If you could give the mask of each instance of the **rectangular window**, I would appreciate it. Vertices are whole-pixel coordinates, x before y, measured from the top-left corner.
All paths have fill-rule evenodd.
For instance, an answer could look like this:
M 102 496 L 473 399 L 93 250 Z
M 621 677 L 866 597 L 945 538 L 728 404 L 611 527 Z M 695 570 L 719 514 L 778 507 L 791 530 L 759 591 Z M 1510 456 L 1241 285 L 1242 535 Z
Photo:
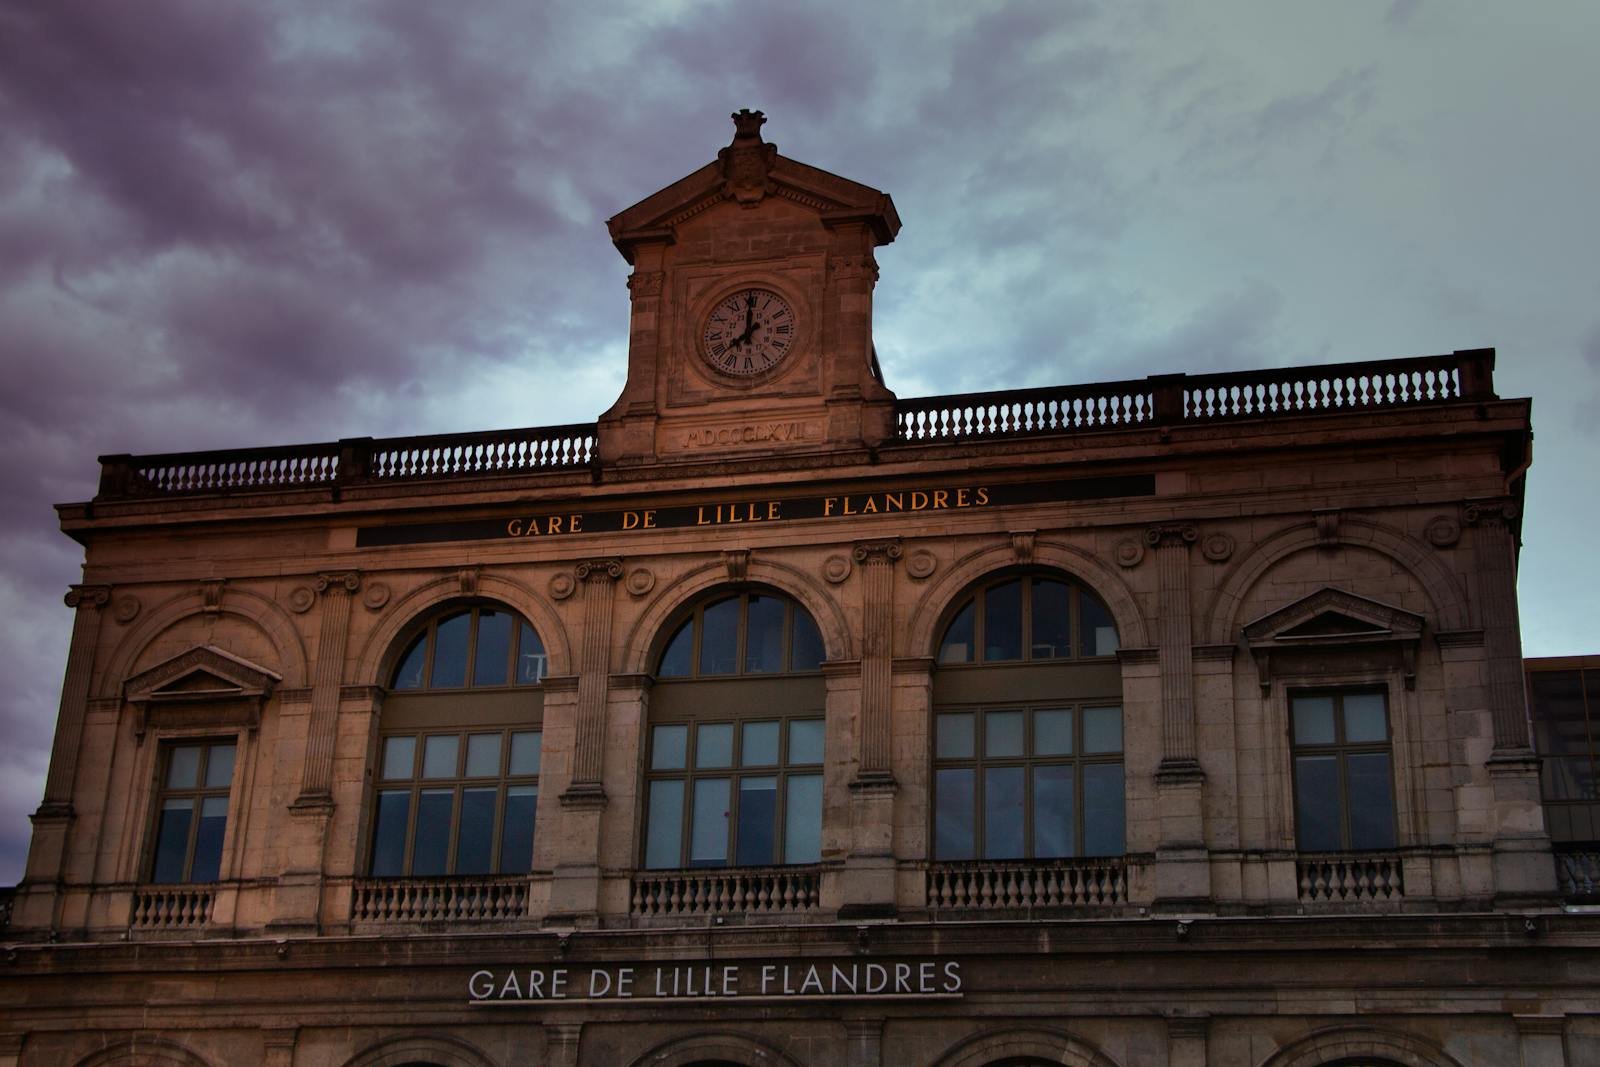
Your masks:
M 1375 690 L 1340 690 L 1290 694 L 1290 730 L 1298 848 L 1307 852 L 1390 849 L 1397 845 L 1390 733 L 1385 692 Z
M 372 877 L 423 877 L 525 874 L 531 869 L 541 746 L 541 730 L 516 729 L 413 733 L 383 737 L 378 765 L 380 781 L 375 797 L 369 872 Z
M 228 798 L 235 762 L 235 742 L 185 742 L 166 749 L 157 804 L 157 818 L 150 879 L 156 883 L 207 883 L 219 880 L 227 819 Z

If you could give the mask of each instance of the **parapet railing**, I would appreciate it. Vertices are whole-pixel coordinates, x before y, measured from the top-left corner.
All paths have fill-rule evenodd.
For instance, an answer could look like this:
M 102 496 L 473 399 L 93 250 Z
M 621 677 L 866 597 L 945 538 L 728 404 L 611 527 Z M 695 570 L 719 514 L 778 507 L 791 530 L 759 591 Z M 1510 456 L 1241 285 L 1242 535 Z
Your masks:
M 101 457 L 102 471 L 98 499 L 108 499 L 253 490 L 313 488 L 465 476 L 482 476 L 588 469 L 596 457 L 597 438 L 595 423 L 482 432 L 380 439 L 360 438 L 317 444 L 139 456 L 119 455 Z
M 1405 896 L 1402 859 L 1399 854 L 1387 852 L 1302 854 L 1296 860 L 1298 895 L 1301 901 L 1351 902 L 1368 901 L 1373 902 L 1398 901 Z
M 634 875 L 630 912 L 637 917 L 698 916 L 724 914 L 784 914 L 814 910 L 820 900 L 820 870 L 813 866 L 780 867 L 644 872 Z
M 1056 907 L 1090 907 L 1122 905 L 1128 902 L 1126 863 L 1120 856 L 1100 859 L 1012 861 L 971 861 L 931 865 L 926 874 L 927 905 L 931 910 L 966 909 L 1026 909 Z
M 214 900 L 214 891 L 208 887 L 178 886 L 149 886 L 138 889 L 133 896 L 129 926 L 135 930 L 176 930 L 202 927 L 209 923 Z
M 1196 375 L 1175 374 L 1130 381 L 914 398 L 896 401 L 896 441 L 912 444 L 1053 435 L 1148 426 L 1200 425 L 1224 421 L 1373 411 L 1493 398 L 1493 349 L 1408 359 Z M 598 424 L 584 424 L 383 439 L 363 438 L 290 446 L 136 456 L 103 456 L 98 500 L 329 487 L 591 469 L 598 461 Z
M 1176 374 L 1122 382 L 948 395 L 897 401 L 897 437 L 905 442 L 956 441 L 1054 434 L 1141 426 L 1197 424 L 1233 419 L 1285 417 L 1378 410 L 1468 400 L 1494 399 L 1492 376 L 1494 350 L 1481 349 L 1420 358 L 1194 375 Z
M 1586 845 L 1562 844 L 1556 846 L 1555 857 L 1558 885 L 1561 894 L 1571 903 L 1600 903 L 1600 844 L 1591 843 Z
M 529 881 L 525 878 L 460 877 L 448 879 L 369 879 L 355 882 L 352 894 L 352 921 L 359 923 L 415 923 L 477 921 L 511 921 L 527 918 Z

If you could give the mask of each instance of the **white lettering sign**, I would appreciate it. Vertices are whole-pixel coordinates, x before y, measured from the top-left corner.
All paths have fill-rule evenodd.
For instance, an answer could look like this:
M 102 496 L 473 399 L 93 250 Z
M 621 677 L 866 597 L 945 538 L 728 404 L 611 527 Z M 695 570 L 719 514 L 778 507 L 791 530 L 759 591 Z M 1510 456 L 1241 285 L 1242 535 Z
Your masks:
M 715 964 L 707 963 L 596 967 L 553 966 L 476 970 L 468 979 L 468 996 L 473 1004 L 522 1004 L 561 1001 L 756 999 L 949 998 L 964 995 L 960 961 L 917 960 L 894 962 Z M 587 991 L 574 996 L 570 990 Z

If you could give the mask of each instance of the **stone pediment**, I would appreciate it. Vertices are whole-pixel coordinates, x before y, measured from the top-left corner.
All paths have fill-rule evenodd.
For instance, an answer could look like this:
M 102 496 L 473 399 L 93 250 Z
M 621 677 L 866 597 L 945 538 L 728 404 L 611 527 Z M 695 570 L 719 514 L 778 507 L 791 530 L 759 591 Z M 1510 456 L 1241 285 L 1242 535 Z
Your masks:
M 1407 688 L 1414 684 L 1416 651 L 1426 619 L 1419 614 L 1331 587 L 1327 587 L 1243 626 L 1243 637 L 1255 659 L 1263 690 L 1269 690 L 1275 671 L 1286 663 L 1284 653 L 1368 649 L 1376 655 L 1387 649 L 1398 657 Z
M 258 706 L 282 679 L 279 674 L 214 646 L 200 645 L 128 679 L 125 685 L 126 699 L 144 712 L 152 705 L 179 705 L 245 701 Z

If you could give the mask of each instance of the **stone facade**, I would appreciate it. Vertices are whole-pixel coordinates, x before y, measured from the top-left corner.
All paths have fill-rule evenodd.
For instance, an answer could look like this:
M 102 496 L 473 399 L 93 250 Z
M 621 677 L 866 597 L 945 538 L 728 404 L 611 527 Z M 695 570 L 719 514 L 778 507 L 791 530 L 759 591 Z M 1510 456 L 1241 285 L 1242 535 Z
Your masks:
M 592 425 L 165 457 L 108 457 L 95 501 L 61 507 L 62 526 L 86 551 L 51 769 L 0 975 L 0 1064 L 122 1065 L 927 1064 L 1231 1065 L 1600 1063 L 1594 916 L 1562 909 L 1522 692 L 1514 581 L 1530 404 L 1493 393 L 1493 353 L 900 401 L 882 382 L 871 346 L 872 251 L 900 228 L 887 195 L 778 155 L 743 112 L 737 138 L 714 162 L 612 219 L 611 236 L 632 265 L 629 381 L 617 404 Z M 677 625 L 721 595 L 754 591 L 795 605 L 814 621 L 822 644 L 819 856 L 805 864 L 645 869 L 652 730 L 666 706 L 662 661 Z M 1121 848 L 1113 854 L 945 860 L 937 851 L 935 714 L 1055 683 L 1038 646 L 1002 685 L 941 655 L 963 599 L 1008 575 L 1069 584 L 1108 611 L 1116 645 L 1072 653 L 1074 678 L 1121 709 Z M 389 732 L 475 724 L 449 699 L 404 693 L 399 671 L 419 626 L 467 606 L 516 614 L 543 642 L 539 684 L 505 689 L 493 713 L 542 730 L 530 874 L 380 877 L 377 803 Z M 1301 693 L 1378 694 L 1386 711 L 1392 838 L 1381 848 L 1306 849 L 1290 703 Z M 214 877 L 156 881 L 158 834 L 175 750 L 232 746 Z M 710 310 L 753 291 L 781 294 L 798 324 L 772 369 L 744 376 L 720 373 L 710 358 Z M 734 351 L 758 349 L 751 304 Z M 781 705 L 798 682 L 779 678 L 767 692 Z

